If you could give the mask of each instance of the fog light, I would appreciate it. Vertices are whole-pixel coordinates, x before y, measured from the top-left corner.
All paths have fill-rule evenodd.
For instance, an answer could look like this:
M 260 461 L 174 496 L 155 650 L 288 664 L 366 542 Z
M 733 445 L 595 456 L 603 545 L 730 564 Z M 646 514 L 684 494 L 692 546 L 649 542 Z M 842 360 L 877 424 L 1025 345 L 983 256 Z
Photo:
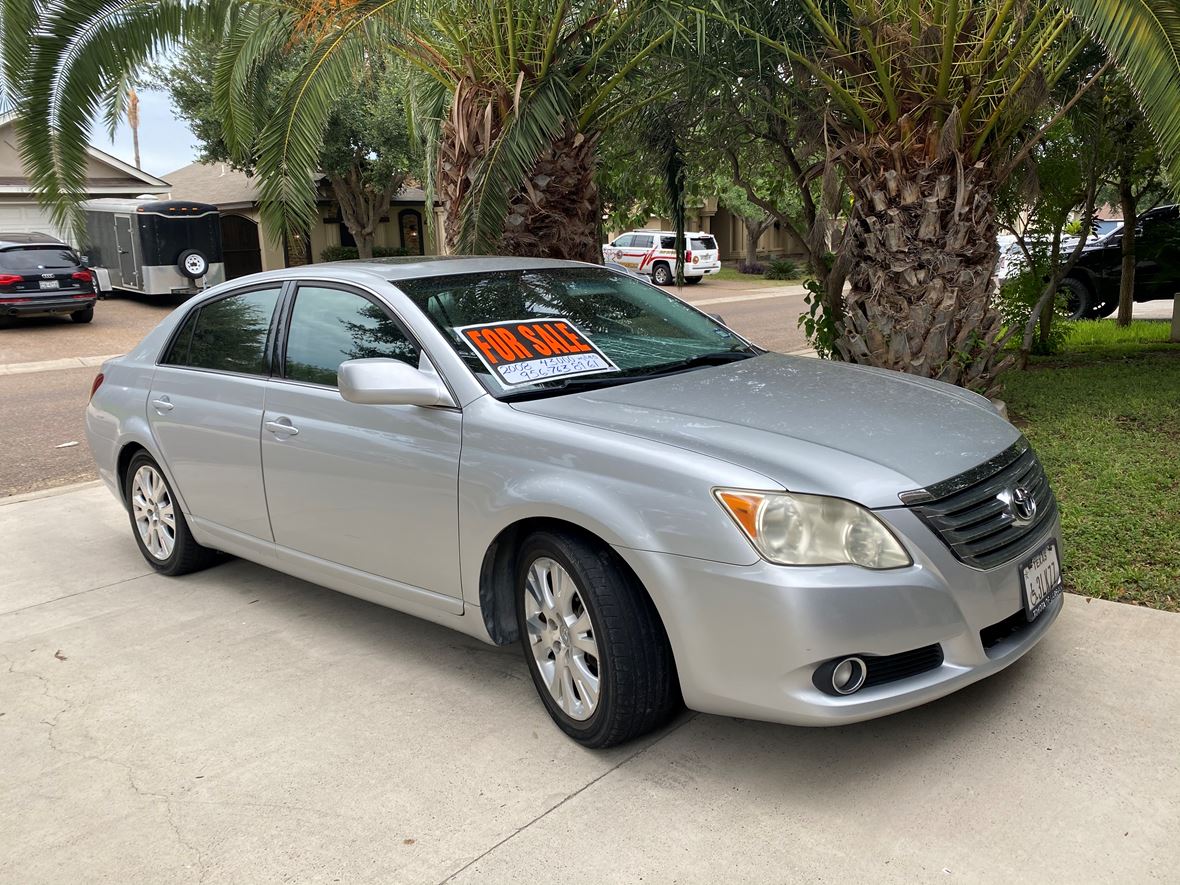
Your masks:
M 866 668 L 864 662 L 858 657 L 849 657 L 837 663 L 832 673 L 832 686 L 835 691 L 845 695 L 853 693 L 862 687 L 866 677 Z
M 830 695 L 843 696 L 850 695 L 858 691 L 864 686 L 867 676 L 867 666 L 862 658 L 855 656 L 848 656 L 843 658 L 832 659 L 817 667 L 812 678 L 813 684 L 821 691 Z

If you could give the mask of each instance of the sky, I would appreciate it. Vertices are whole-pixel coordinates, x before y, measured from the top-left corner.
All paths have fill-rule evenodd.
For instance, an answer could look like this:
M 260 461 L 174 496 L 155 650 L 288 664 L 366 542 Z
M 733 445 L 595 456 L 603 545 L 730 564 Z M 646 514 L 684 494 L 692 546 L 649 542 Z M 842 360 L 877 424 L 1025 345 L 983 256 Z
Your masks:
M 165 178 L 167 174 L 196 160 L 196 138 L 185 123 L 173 117 L 169 96 L 163 92 L 151 90 L 140 91 L 140 144 L 142 168 L 150 174 Z M 112 145 L 100 116 L 91 130 L 91 143 L 96 147 L 130 164 L 134 162 L 131 131 L 125 122 L 121 123 Z

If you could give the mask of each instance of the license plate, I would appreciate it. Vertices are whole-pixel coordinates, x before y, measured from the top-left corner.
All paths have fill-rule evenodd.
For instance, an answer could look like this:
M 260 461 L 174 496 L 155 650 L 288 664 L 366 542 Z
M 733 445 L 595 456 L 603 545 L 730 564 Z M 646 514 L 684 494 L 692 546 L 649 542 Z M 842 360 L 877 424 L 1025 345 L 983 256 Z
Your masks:
M 1021 566 L 1021 581 L 1024 606 L 1027 620 L 1031 622 L 1044 611 L 1047 606 L 1062 593 L 1063 588 L 1058 550 L 1056 540 L 1051 540 L 1044 545 L 1028 560 Z
M 39 284 L 42 290 L 60 289 L 60 283 L 56 280 L 43 280 Z

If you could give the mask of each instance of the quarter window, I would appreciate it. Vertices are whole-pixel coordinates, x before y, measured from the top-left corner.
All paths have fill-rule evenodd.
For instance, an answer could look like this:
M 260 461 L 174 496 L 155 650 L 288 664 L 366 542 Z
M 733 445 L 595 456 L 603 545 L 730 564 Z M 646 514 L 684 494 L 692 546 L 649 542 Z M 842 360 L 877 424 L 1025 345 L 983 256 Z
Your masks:
M 267 374 L 267 342 L 272 318 L 281 290 L 274 288 L 246 292 L 217 300 L 200 306 L 188 317 L 163 360 L 165 364 L 220 371 L 259 375 Z
M 288 379 L 336 387 L 339 366 L 343 361 L 365 358 L 393 358 L 418 366 L 420 350 L 385 309 L 364 297 L 350 291 L 318 286 L 301 286 L 296 293 L 287 341 L 284 372 Z

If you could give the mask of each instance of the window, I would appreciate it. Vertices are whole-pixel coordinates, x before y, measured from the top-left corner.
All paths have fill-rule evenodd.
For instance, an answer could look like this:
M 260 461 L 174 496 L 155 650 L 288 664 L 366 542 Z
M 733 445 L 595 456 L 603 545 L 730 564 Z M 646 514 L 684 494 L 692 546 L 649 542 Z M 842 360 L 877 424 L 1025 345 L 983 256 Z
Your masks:
M 0 270 L 22 272 L 78 268 L 81 263 L 79 257 L 71 250 L 65 247 L 52 245 L 44 246 L 29 245 L 0 251 Z
M 267 374 L 267 342 L 273 313 L 282 289 L 274 288 L 247 292 L 219 299 L 200 306 L 189 315 L 162 361 L 166 364 L 221 371 L 260 375 Z
M 654 237 L 651 235 L 635 235 L 631 245 L 635 248 L 650 248 L 654 242 Z
M 384 308 L 356 293 L 322 286 L 299 286 L 293 306 L 287 340 L 284 372 L 287 379 L 336 387 L 339 366 L 344 361 L 363 358 L 393 358 L 418 366 L 420 350 Z
M 634 240 L 634 236 L 630 234 L 626 234 L 617 238 L 612 244 L 613 247 L 620 248 L 627 248 L 631 246 Z
M 660 241 L 660 248 L 666 250 L 675 249 L 675 235 L 671 236 L 661 236 Z
M 717 246 L 715 239 L 711 236 L 695 237 L 690 239 L 689 244 L 689 248 L 693 250 L 704 251 L 716 250 Z

